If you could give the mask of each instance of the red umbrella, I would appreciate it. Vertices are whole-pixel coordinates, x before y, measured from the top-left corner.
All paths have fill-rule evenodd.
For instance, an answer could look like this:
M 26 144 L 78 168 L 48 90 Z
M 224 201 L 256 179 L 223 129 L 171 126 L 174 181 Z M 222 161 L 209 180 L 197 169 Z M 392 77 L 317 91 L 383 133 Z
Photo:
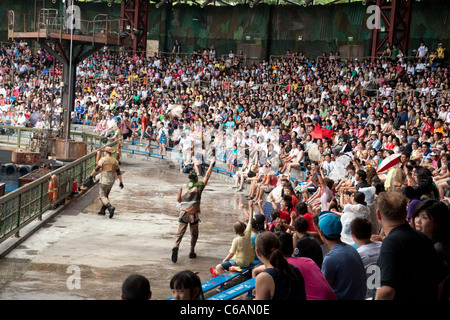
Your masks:
M 321 128 L 317 126 L 310 134 L 313 139 L 322 139 L 325 137 L 331 139 L 335 133 L 334 131 L 329 129 L 323 128 Z
M 398 154 L 394 154 L 390 155 L 383 160 L 382 161 L 378 167 L 377 169 L 377 173 L 385 171 L 399 163 L 401 155 L 401 153 L 396 153 Z

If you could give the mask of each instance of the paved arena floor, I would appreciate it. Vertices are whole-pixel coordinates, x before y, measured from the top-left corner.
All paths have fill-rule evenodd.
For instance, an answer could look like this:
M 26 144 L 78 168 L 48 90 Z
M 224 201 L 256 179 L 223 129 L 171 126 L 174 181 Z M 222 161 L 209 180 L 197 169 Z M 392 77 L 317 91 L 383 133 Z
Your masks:
M 177 227 L 178 213 L 176 197 L 181 184 L 187 182 L 187 177 L 174 165 L 124 154 L 121 167 L 124 172 L 124 189 L 119 189 L 117 181 L 110 195 L 112 204 L 117 208 L 114 218 L 96 215 L 101 205 L 97 198 L 98 186 L 94 187 L 35 232 L 31 236 L 0 260 L 0 300 L 119 300 L 122 281 L 131 273 L 144 274 L 150 281 L 154 299 L 163 300 L 171 296 L 169 281 L 176 272 L 187 269 L 198 271 L 202 282 L 211 278 L 208 268 L 221 262 L 226 255 L 234 237 L 233 224 L 238 219 L 245 220 L 244 214 L 238 207 L 247 192 L 237 193 L 220 174 L 213 174 L 202 196 L 200 235 L 196 249 L 197 259 L 188 259 L 190 236 L 188 230 L 181 245 L 177 264 L 171 262 L 171 252 Z

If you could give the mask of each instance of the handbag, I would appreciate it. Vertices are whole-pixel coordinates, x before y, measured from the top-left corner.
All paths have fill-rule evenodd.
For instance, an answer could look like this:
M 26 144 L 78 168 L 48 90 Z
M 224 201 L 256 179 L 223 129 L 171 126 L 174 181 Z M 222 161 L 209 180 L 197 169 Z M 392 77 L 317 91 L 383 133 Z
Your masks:
M 90 176 L 84 180 L 82 184 L 83 187 L 90 188 L 95 184 L 92 176 Z

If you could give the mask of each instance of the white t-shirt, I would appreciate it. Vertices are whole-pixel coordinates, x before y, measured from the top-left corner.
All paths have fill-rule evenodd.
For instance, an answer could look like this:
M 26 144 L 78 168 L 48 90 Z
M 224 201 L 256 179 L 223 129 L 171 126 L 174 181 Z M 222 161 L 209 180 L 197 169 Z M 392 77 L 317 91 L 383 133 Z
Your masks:
M 419 58 L 422 58 L 426 56 L 428 49 L 426 46 L 420 46 L 418 49 L 418 54 Z
M 424 70 L 425 66 L 423 63 L 418 63 L 416 66 L 415 70 L 419 72 L 422 72 Z
M 297 157 L 299 153 L 299 149 L 297 148 L 292 148 L 289 153 L 289 155 L 290 157 L 295 156 L 294 158 L 295 160 L 296 155 Z
M 328 162 L 324 161 L 322 165 L 323 169 L 326 173 L 326 175 L 329 175 L 334 168 L 334 163 L 330 161 L 331 162 Z
M 341 233 L 341 241 L 350 245 L 353 245 L 354 243 L 350 230 L 350 223 L 357 217 L 361 217 L 369 219 L 370 217 L 370 207 L 360 204 L 346 204 L 344 207 L 342 216 L 341 217 L 342 230 Z
M 194 138 L 193 140 L 192 136 L 189 135 L 184 138 L 181 138 L 180 140 L 180 144 L 183 150 L 186 150 L 191 147 L 192 141 L 194 141 Z
M 181 146 L 183 158 L 186 161 L 189 157 L 190 153 L 189 149 L 191 146 L 193 140 L 194 142 L 194 139 L 189 135 L 186 137 L 182 137 L 180 140 L 179 145 Z
M 26 117 L 23 115 L 21 116 L 19 116 L 17 122 L 17 123 L 19 126 L 23 126 L 24 125 L 26 121 Z
M 414 75 L 415 71 L 415 70 L 414 66 L 408 66 L 407 69 L 407 74 L 411 74 Z
M 116 124 L 116 122 L 114 118 L 110 119 L 108 119 L 107 122 L 107 127 L 108 129 L 113 128 Z

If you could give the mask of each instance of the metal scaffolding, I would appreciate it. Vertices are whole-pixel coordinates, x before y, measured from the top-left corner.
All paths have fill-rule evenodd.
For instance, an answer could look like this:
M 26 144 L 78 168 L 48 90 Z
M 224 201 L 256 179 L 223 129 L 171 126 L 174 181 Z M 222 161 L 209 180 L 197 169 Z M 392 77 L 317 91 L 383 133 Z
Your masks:
M 392 45 L 395 45 L 401 48 L 404 52 L 408 52 L 411 23 L 412 8 L 413 0 L 377 0 L 376 4 L 380 11 L 380 26 L 373 29 L 372 48 L 372 52 L 371 56 L 375 57 L 379 56 L 383 53 L 383 49 L 388 42 Z

